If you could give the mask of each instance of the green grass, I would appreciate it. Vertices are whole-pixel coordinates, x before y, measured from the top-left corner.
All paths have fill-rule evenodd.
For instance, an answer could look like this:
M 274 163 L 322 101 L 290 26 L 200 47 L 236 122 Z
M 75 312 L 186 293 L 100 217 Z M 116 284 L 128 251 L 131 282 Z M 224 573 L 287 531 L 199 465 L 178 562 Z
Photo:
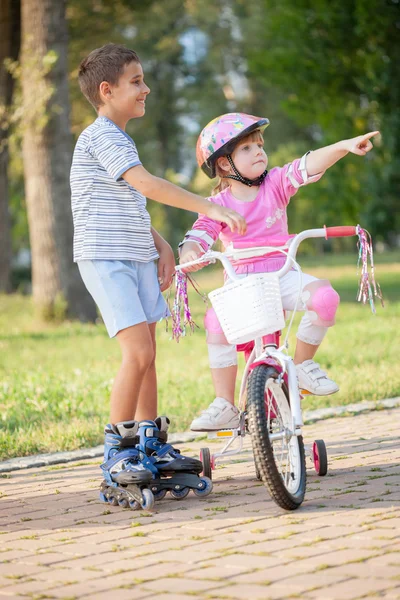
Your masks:
M 117 342 L 109 339 L 103 325 L 84 325 L 74 322 L 58 325 L 46 325 L 35 320 L 33 307 L 30 298 L 18 295 L 0 296 L 0 460 L 41 452 L 72 449 L 102 443 L 102 429 L 108 418 L 109 396 L 113 379 L 119 367 L 120 354 Z M 331 280 L 342 299 L 336 326 L 330 331 L 319 352 L 317 358 L 342 387 L 338 394 L 326 398 L 309 397 L 304 403 L 305 409 L 378 399 L 400 395 L 400 370 L 394 368 L 400 349 L 398 334 L 400 309 L 400 262 L 398 254 L 376 256 L 377 279 L 381 284 L 386 304 L 384 310 L 377 304 L 377 315 L 372 315 L 369 307 L 355 302 L 358 281 L 355 265 L 356 257 L 321 258 L 318 266 L 315 258 L 302 260 L 303 270 Z M 190 289 L 190 298 L 195 320 L 200 328 L 177 344 L 165 330 L 165 324 L 158 325 L 158 349 L 159 413 L 170 415 L 174 431 L 187 430 L 193 416 L 208 405 L 213 395 L 202 322 L 205 309 L 202 299 Z M 208 270 L 195 277 L 205 292 L 222 284 L 220 272 Z M 291 352 L 294 348 L 296 326 L 291 335 Z

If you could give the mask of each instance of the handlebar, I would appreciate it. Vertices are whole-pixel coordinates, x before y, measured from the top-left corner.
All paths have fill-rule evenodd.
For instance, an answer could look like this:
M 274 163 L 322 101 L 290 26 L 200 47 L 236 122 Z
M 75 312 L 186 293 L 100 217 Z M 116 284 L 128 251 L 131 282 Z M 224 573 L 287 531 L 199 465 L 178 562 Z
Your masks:
M 358 226 L 354 227 L 355 226 L 346 226 L 328 227 L 324 226 L 325 232 L 325 238 L 327 239 L 331 237 L 344 237 L 357 235 L 358 231 Z
M 217 259 L 222 263 L 229 278 L 234 281 L 240 279 L 235 272 L 231 262 L 246 258 L 253 258 L 263 256 L 270 253 L 279 251 L 286 255 L 286 260 L 284 265 L 276 273 L 279 278 L 283 277 L 291 268 L 301 242 L 310 238 L 317 238 L 344 237 L 357 235 L 359 231 L 359 225 L 356 226 L 346 226 L 328 227 L 306 230 L 296 235 L 292 238 L 283 246 L 278 247 L 266 246 L 258 246 L 250 248 L 236 248 L 232 245 L 228 246 L 225 252 L 221 252 L 210 250 L 196 260 L 181 264 L 174 268 L 178 271 L 182 271 L 187 267 L 198 264 L 207 263 L 215 263 Z

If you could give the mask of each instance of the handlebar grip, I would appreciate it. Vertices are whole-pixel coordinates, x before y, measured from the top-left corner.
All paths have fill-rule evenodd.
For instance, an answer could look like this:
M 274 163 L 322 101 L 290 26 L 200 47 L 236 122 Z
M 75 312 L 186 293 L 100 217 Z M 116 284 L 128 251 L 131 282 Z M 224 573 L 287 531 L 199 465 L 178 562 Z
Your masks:
M 325 232 L 325 239 L 332 237 L 344 237 L 357 235 L 357 226 L 344 226 L 328 227 L 324 226 Z

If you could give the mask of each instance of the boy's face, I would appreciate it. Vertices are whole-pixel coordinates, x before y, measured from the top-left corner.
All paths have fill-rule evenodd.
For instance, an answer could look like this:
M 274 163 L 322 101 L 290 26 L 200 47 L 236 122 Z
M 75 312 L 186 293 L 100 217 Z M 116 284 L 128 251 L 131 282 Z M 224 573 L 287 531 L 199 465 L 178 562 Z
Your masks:
M 145 102 L 150 89 L 145 83 L 141 64 L 136 62 L 132 62 L 124 66 L 124 70 L 115 86 L 112 86 L 106 82 L 102 82 L 100 86 L 100 91 L 104 104 L 108 106 L 116 114 L 127 119 L 142 117 L 145 112 Z

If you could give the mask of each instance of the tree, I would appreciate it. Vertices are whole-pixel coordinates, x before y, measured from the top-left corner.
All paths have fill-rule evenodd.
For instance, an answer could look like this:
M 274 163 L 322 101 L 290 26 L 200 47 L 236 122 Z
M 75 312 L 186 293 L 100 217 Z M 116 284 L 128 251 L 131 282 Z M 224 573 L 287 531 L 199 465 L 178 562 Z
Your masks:
M 151 90 L 146 105 L 146 116 L 128 123 L 128 133 L 135 139 L 143 165 L 155 174 L 167 178 L 178 184 L 191 188 L 196 170 L 195 151 L 196 138 L 201 128 L 211 119 L 227 110 L 226 88 L 228 82 L 228 71 L 234 71 L 240 61 L 240 46 L 232 40 L 233 35 L 229 9 L 231 0 L 224 0 L 219 3 L 209 0 L 198 2 L 175 0 L 144 0 L 138 4 L 128 0 L 98 3 L 93 0 L 69 0 L 68 18 L 71 35 L 70 57 L 73 132 L 78 133 L 93 120 L 94 114 L 78 88 L 76 78 L 77 67 L 81 59 L 93 49 L 111 41 L 124 44 L 136 50 L 143 63 L 145 78 Z M 150 201 L 148 204 L 154 226 L 175 246 L 194 219 L 194 215 Z M 210 193 L 211 186 L 208 181 L 203 193 Z
M 11 241 L 8 184 L 8 168 L 9 154 L 8 141 L 10 121 L 9 112 L 13 95 L 14 81 L 7 67 L 7 60 L 15 61 L 18 57 L 20 42 L 20 5 L 19 0 L 1 0 L 0 5 L 0 292 L 11 292 L 11 282 L 10 278 L 11 268 Z
M 23 155 L 26 201 L 28 213 L 32 259 L 32 274 L 33 296 L 36 305 L 44 316 L 51 318 L 65 307 L 68 315 L 83 320 L 94 320 L 96 315 L 94 303 L 85 289 L 77 268 L 72 261 L 72 218 L 70 204 L 69 171 L 71 160 L 71 145 L 66 57 L 68 40 L 65 16 L 65 0 L 22 0 L 22 25 L 21 80 L 23 103 Z
M 320 146 L 378 128 L 382 134 L 382 144 L 363 161 L 350 157 L 335 166 L 335 175 L 322 180 L 318 187 L 307 190 L 307 194 L 315 200 L 314 216 L 319 211 L 320 218 L 343 219 L 352 223 L 356 219 L 369 228 L 373 235 L 392 243 L 400 225 L 400 214 L 397 208 L 400 191 L 399 165 L 400 157 L 400 118 L 398 108 L 400 100 L 400 13 L 398 0 L 350 0 L 345 5 L 339 0 L 299 0 L 294 3 L 290 0 L 282 0 L 278 2 L 249 0 L 238 7 L 246 23 L 247 34 L 254 42 L 246 48 L 250 68 L 249 77 L 267 82 L 280 92 L 282 109 L 298 126 L 304 129 L 303 142 L 309 141 L 311 146 Z

